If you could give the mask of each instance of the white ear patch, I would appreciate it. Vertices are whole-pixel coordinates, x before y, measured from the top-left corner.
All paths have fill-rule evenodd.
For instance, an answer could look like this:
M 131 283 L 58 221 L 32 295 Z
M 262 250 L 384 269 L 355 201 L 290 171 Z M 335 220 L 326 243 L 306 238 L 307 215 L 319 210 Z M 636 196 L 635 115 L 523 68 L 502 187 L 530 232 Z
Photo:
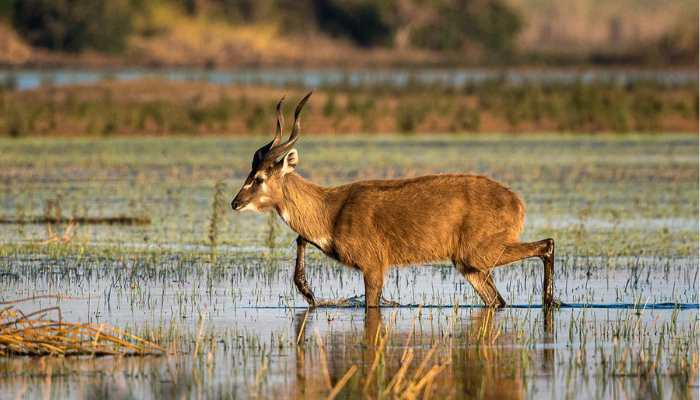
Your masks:
M 298 153 L 296 149 L 291 149 L 285 156 L 283 160 L 283 164 L 281 172 L 283 176 L 293 171 L 298 163 L 299 159 Z

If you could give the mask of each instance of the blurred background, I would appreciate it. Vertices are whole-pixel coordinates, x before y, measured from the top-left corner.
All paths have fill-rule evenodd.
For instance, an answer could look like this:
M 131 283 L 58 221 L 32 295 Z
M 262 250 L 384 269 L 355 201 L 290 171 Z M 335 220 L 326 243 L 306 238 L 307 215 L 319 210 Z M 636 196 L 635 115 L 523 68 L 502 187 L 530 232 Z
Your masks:
M 700 326 L 697 313 L 699 265 L 698 0 L 0 0 L 0 305 L 0 398 L 322 398 L 346 383 L 341 398 L 430 398 L 477 398 L 652 398 L 697 399 Z M 284 94 L 288 133 L 295 103 L 309 90 L 315 90 L 303 113 L 297 172 L 321 186 L 449 172 L 484 174 L 513 188 L 528 205 L 522 241 L 556 239 L 556 298 L 579 307 L 539 313 L 543 265 L 537 258 L 494 270 L 495 281 L 508 303 L 520 305 L 497 314 L 462 305 L 482 304 L 471 287 L 448 262 L 395 269 L 387 276 L 384 297 L 402 304 L 427 306 L 365 314 L 363 307 L 305 312 L 306 303 L 291 283 L 296 235 L 275 214 L 233 213 L 229 205 L 249 173 L 252 154 L 272 137 L 276 103 Z M 169 357 L 59 357 L 55 359 L 14 356 L 18 335 L 26 330 L 25 348 L 55 348 L 38 329 L 60 332 L 54 325 L 27 318 L 53 318 L 57 305 L 61 321 L 100 323 L 88 340 L 61 342 L 92 354 L 106 322 L 173 350 Z M 364 295 L 363 279 L 357 270 L 345 268 L 309 245 L 307 273 L 317 298 L 327 300 Z
M 210 134 L 262 134 L 271 131 L 275 101 L 283 94 L 294 97 L 311 88 L 317 91 L 306 118 L 307 132 L 319 134 L 370 133 L 527 132 L 698 132 L 698 2 L 694 0 L 581 0 L 564 2 L 551 0 L 161 0 L 146 2 L 130 0 L 1 0 L 0 5 L 0 134 L 15 137 L 31 135 Z

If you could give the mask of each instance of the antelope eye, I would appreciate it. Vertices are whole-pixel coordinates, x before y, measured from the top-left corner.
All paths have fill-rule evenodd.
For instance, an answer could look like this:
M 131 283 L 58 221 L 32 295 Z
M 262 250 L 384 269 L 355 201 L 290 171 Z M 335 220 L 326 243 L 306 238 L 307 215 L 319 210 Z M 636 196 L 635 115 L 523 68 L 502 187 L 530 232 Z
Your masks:
M 263 183 L 263 179 L 259 177 L 257 177 L 254 179 L 254 183 L 258 185 L 262 184 Z

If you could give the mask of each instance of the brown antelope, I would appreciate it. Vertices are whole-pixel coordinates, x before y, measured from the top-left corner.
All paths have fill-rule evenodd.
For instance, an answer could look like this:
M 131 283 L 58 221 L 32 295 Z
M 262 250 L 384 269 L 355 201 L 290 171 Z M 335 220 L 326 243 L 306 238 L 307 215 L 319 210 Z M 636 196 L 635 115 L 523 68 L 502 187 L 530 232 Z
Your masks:
M 282 100 L 277 104 L 277 125 L 273 140 L 254 152 L 251 170 L 242 187 L 230 204 L 235 211 L 249 210 L 261 212 L 273 209 L 297 234 L 297 256 L 294 280 L 298 289 L 312 307 L 317 303 L 306 281 L 304 269 L 305 244 L 310 243 L 330 257 L 363 273 L 367 308 L 379 306 L 386 271 L 392 266 L 451 260 L 487 306 L 502 307 L 506 304 L 494 283 L 490 269 L 527 258 L 538 257 L 545 263 L 543 302 L 547 308 L 553 301 L 554 240 L 550 239 L 529 243 L 519 242 L 519 236 L 523 228 L 525 212 L 522 200 L 510 189 L 484 176 L 457 174 L 443 174 L 404 179 L 361 181 L 334 187 L 322 187 L 307 180 L 294 171 L 300 160 L 297 150 L 293 148 L 300 135 L 300 112 L 312 93 L 308 93 L 297 105 L 294 116 L 294 124 L 288 140 L 282 144 L 283 119 L 281 110 Z

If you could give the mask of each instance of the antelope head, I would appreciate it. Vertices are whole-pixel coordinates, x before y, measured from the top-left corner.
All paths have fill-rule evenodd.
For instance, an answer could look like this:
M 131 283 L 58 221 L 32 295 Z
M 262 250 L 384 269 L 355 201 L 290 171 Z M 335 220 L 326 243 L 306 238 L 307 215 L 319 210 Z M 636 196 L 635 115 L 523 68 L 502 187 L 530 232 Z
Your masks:
M 254 154 L 250 171 L 242 187 L 231 203 L 232 210 L 243 211 L 248 210 L 262 212 L 269 210 L 281 202 L 283 195 L 282 188 L 284 176 L 295 170 L 299 160 L 298 152 L 293 147 L 298 138 L 300 131 L 300 112 L 313 92 L 309 92 L 298 104 L 295 110 L 293 128 L 287 141 L 281 144 L 283 127 L 282 104 L 284 97 L 276 104 L 277 118 L 276 131 L 273 140 L 257 150 Z

